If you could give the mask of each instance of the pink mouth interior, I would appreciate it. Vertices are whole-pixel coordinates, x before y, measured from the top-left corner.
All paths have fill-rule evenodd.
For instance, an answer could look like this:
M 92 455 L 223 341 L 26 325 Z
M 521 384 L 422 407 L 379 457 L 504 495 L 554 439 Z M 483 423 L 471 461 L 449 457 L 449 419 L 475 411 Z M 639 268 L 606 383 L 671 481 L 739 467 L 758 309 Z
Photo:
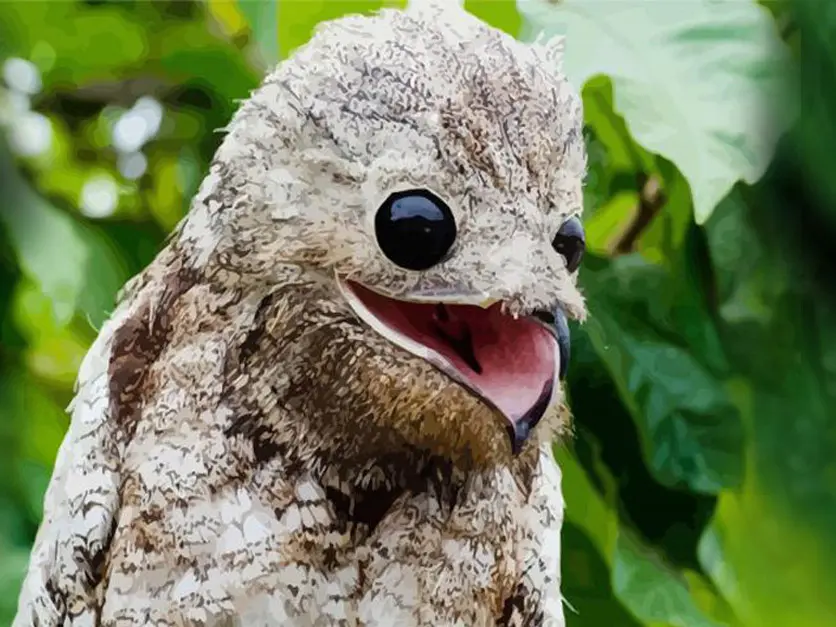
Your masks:
M 497 408 L 514 424 L 524 418 L 529 410 L 543 403 L 543 395 L 550 394 L 558 365 L 556 361 L 557 346 L 549 331 L 533 320 L 501 314 L 499 302 L 487 309 L 477 306 L 405 302 L 388 298 L 352 282 L 350 286 L 353 292 L 376 318 L 401 334 L 443 356 L 466 383 Z

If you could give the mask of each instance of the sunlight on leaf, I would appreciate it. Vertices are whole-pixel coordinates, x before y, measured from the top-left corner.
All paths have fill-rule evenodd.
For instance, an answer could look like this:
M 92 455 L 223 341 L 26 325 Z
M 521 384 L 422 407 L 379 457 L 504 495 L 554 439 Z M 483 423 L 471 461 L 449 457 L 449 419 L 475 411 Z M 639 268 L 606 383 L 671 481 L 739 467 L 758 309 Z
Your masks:
M 567 36 L 565 71 L 576 87 L 603 73 L 611 78 L 614 88 L 614 103 L 640 145 L 673 161 L 691 182 L 697 223 L 703 223 L 737 180 L 754 183 L 762 176 L 772 156 L 776 141 L 793 120 L 793 103 L 788 102 L 788 52 L 778 38 L 769 13 L 754 3 L 729 1 L 657 2 L 615 2 L 600 0 L 565 0 L 556 4 L 541 0 L 519 0 L 518 5 L 526 23 L 524 30 L 528 39 L 542 31 Z

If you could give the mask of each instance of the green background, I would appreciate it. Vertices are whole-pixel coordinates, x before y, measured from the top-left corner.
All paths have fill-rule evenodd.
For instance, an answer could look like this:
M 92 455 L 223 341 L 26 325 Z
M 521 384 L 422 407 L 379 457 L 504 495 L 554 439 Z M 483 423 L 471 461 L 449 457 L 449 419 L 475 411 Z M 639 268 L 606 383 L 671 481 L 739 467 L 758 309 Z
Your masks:
M 836 315 L 829 250 L 836 241 L 836 126 L 828 119 L 836 109 L 836 3 L 825 0 L 782 2 L 687 0 L 466 1 L 467 9 L 514 36 L 529 41 L 541 32 L 566 35 L 565 73 L 584 96 L 590 164 L 585 197 L 589 249 L 580 278 L 591 312 L 583 327 L 573 326 L 573 358 L 567 383 L 576 420 L 574 438 L 557 446 L 568 507 L 564 538 L 564 587 L 568 626 L 831 627 L 836 624 Z M 0 2 L 0 280 L 0 625 L 10 624 L 56 450 L 64 434 L 76 370 L 122 283 L 149 262 L 189 204 L 234 108 L 256 85 L 264 69 L 303 43 L 320 20 L 397 3 L 341 1 L 24 1 Z

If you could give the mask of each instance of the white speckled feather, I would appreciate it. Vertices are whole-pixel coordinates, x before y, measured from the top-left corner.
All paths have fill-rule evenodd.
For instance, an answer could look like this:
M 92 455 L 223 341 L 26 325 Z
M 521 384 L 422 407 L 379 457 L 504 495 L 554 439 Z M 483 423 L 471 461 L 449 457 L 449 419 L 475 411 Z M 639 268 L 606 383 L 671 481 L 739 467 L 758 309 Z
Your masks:
M 559 44 L 524 45 L 471 17 L 455 3 L 414 2 L 407 10 L 344 18 L 322 26 L 309 43 L 276 68 L 239 109 L 185 220 L 152 264 L 128 285 L 81 367 L 69 430 L 59 452 L 13 627 L 158 625 L 245 626 L 564 626 L 560 581 L 560 530 L 563 517 L 560 472 L 551 455 L 551 439 L 565 431 L 569 416 L 558 386 L 549 410 L 518 454 L 512 454 L 500 411 L 422 358 L 365 324 L 334 279 L 337 275 L 399 299 L 490 297 L 523 318 L 537 309 L 560 310 L 579 320 L 586 313 L 575 275 L 550 243 L 560 225 L 580 212 L 585 161 L 580 101 L 558 69 Z M 422 272 L 408 271 L 387 259 L 375 241 L 373 212 L 392 191 L 418 187 L 431 190 L 449 205 L 459 230 L 446 260 Z

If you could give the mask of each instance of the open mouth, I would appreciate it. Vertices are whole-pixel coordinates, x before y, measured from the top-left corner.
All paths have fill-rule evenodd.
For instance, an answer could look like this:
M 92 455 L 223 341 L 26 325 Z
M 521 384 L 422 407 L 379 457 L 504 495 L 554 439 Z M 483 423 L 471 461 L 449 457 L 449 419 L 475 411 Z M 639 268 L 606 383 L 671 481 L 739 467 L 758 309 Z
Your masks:
M 352 281 L 338 281 L 343 293 L 353 310 L 371 327 L 398 346 L 424 359 L 497 409 L 507 418 L 513 453 L 518 452 L 534 427 L 545 413 L 557 388 L 562 359 L 568 358 L 568 336 L 560 337 L 559 331 L 536 318 L 516 318 L 502 312 L 502 305 L 498 302 L 488 307 L 469 305 L 404 301 L 387 297 Z

